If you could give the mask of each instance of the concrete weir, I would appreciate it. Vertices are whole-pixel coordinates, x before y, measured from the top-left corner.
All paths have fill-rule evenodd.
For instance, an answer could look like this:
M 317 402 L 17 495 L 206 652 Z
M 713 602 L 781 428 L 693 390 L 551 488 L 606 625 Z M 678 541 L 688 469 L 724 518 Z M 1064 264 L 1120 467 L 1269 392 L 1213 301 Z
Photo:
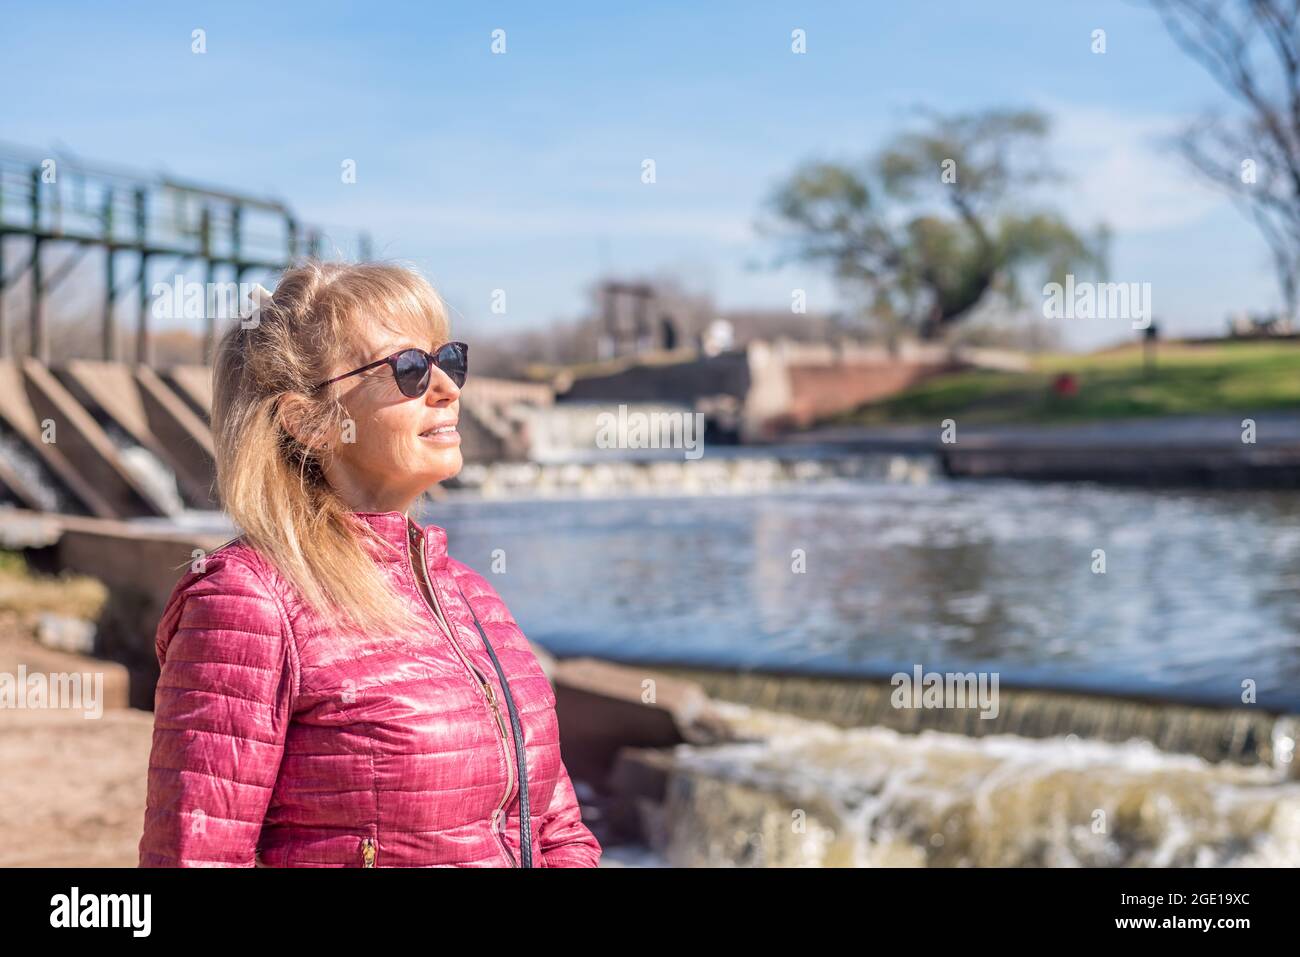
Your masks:
M 42 503 L 46 496 L 40 485 L 50 480 L 87 513 L 100 518 L 118 517 L 122 512 L 111 485 L 125 486 L 128 481 L 124 475 L 107 488 L 98 481 L 103 472 L 116 473 L 118 464 L 110 442 L 101 434 L 102 444 L 94 440 L 78 442 L 75 437 L 78 425 L 92 435 L 98 429 L 76 405 L 44 368 L 29 360 L 0 362 L 0 419 L 17 451 L 25 452 L 43 475 L 19 469 L 17 461 L 6 461 L 0 479 L 5 495 L 22 503 Z M 77 411 L 72 427 L 63 430 L 70 440 L 59 444 L 59 422 L 65 418 L 58 409 Z M 52 435 L 46 428 L 50 423 L 55 427 Z
M 162 371 L 161 376 L 179 398 L 204 422 L 209 422 L 212 405 L 212 371 L 209 367 L 200 365 L 177 365 Z
M 30 460 L 36 472 L 25 471 L 15 462 L 8 462 L 0 477 L 6 497 L 25 504 L 39 504 L 49 495 L 41 487 L 53 482 L 60 496 L 85 513 L 102 519 L 168 515 L 168 504 L 135 476 L 101 423 L 46 365 L 31 359 L 0 362 L 0 420 L 12 444 Z
M 983 718 L 975 708 L 899 708 L 894 705 L 894 688 L 888 680 L 825 675 L 808 675 L 723 670 L 681 665 L 655 664 L 654 670 L 699 683 L 713 697 L 791 714 L 844 727 L 880 726 L 915 735 L 927 730 L 958 733 L 973 737 L 1007 734 L 1030 738 L 1050 738 L 1069 734 L 1113 742 L 1140 738 L 1151 742 L 1163 751 L 1196 755 L 1208 761 L 1246 765 L 1263 764 L 1285 770 L 1291 777 L 1300 777 L 1300 768 L 1289 756 L 1300 725 L 1299 716 L 1255 708 L 1200 705 L 1148 698 L 1025 687 L 1001 687 L 1001 707 L 995 717 Z
M 205 422 L 163 382 L 152 369 L 102 361 L 73 360 L 57 371 L 58 378 L 99 420 L 109 422 L 127 435 L 131 441 L 149 452 L 172 471 L 185 504 L 193 508 L 207 509 L 216 507 L 212 486 L 214 463 L 211 435 Z

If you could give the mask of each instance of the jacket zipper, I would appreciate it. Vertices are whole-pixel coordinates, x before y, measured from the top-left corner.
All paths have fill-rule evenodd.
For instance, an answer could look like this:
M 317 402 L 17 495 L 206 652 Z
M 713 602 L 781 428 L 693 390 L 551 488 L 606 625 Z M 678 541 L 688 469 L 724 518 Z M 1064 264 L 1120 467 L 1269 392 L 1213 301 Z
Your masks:
M 516 859 L 505 843 L 502 833 L 506 815 L 502 809 L 513 787 L 514 780 L 513 776 L 514 766 L 508 743 L 509 739 L 493 688 L 489 681 L 479 673 L 483 685 L 496 718 L 497 724 L 501 734 L 505 754 L 507 773 L 507 786 L 494 814 L 492 826 L 502 847 L 513 866 L 518 866 Z
M 376 850 L 373 838 L 367 837 L 362 841 L 362 867 L 375 867 Z
M 507 772 L 507 786 L 492 815 L 491 826 L 495 838 L 513 867 L 520 866 L 500 834 L 501 821 L 506 817 L 502 810 L 514 786 L 514 767 L 505 725 L 493 687 L 486 677 L 468 658 L 460 648 L 451 632 L 450 625 L 443 612 L 427 568 L 427 555 L 424 542 L 422 537 L 419 543 L 421 566 L 429 597 L 433 603 L 433 611 L 458 656 L 476 678 L 484 691 L 500 732 Z M 419 588 L 417 582 L 417 590 L 424 599 L 424 589 Z M 416 570 L 412 567 L 413 576 Z

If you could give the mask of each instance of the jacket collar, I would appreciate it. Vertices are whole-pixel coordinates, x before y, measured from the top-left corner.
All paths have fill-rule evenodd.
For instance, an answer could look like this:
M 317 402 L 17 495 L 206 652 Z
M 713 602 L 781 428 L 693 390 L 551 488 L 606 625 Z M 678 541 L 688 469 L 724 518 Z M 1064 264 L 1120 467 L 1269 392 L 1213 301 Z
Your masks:
M 406 561 L 408 557 L 408 541 L 414 539 L 419 546 L 423 547 L 428 566 L 431 570 L 443 568 L 447 561 L 447 534 L 444 528 L 431 524 L 421 526 L 405 514 L 396 510 L 384 512 L 355 511 L 351 513 L 363 526 L 363 542 L 369 553 L 378 561 Z

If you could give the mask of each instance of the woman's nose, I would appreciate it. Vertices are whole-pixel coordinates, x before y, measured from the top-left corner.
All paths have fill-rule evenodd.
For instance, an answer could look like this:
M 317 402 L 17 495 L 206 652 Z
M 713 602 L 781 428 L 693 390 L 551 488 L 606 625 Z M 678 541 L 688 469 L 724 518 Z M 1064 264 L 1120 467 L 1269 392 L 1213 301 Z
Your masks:
M 433 372 L 433 378 L 426 393 L 426 402 L 431 405 L 448 404 L 457 400 L 460 394 L 460 389 L 444 372 L 435 368 Z

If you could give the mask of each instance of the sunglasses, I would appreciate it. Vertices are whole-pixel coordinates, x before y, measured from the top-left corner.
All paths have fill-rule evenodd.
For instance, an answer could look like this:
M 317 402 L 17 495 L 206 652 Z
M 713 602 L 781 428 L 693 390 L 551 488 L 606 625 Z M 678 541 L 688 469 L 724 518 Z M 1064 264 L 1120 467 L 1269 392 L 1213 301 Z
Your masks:
M 332 383 L 386 364 L 390 366 L 398 388 L 405 397 L 414 398 L 424 395 L 430 385 L 432 368 L 436 367 L 447 375 L 459 388 L 463 385 L 467 375 L 468 359 L 468 343 L 454 341 L 443 344 L 431 353 L 418 348 L 406 349 L 325 381 L 314 387 L 313 392 Z

